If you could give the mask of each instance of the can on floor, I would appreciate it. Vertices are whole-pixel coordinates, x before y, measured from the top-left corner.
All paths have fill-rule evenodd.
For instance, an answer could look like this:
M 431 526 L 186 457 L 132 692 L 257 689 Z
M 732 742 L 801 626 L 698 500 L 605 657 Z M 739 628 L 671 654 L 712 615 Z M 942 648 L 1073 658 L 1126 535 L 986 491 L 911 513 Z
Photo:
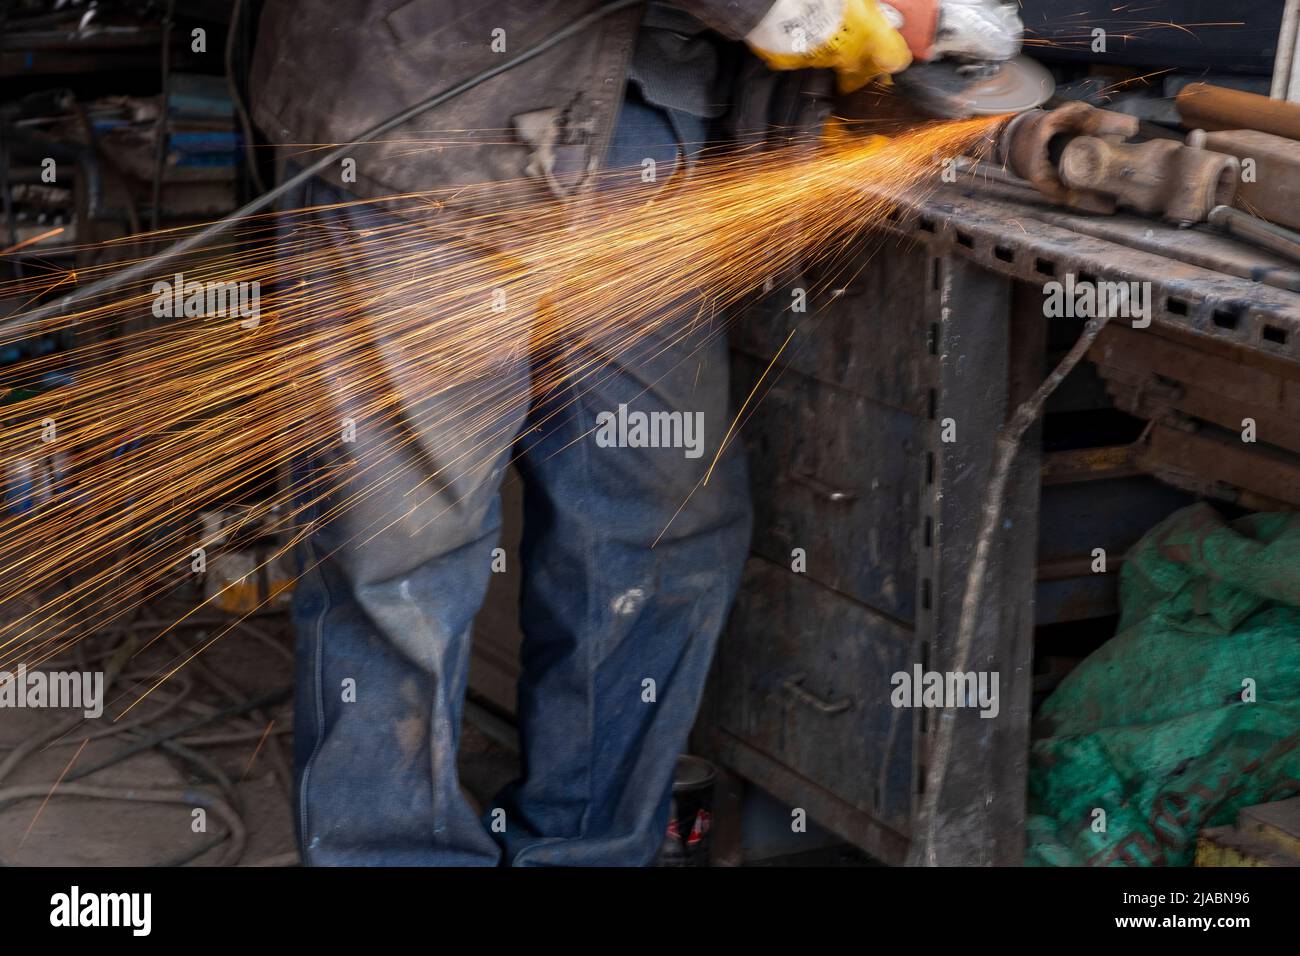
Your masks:
M 660 854 L 659 866 L 710 866 L 710 832 L 712 825 L 713 796 L 717 773 L 713 765 L 704 759 L 689 755 L 683 755 L 678 758 L 672 790 L 672 802 L 666 838 Z

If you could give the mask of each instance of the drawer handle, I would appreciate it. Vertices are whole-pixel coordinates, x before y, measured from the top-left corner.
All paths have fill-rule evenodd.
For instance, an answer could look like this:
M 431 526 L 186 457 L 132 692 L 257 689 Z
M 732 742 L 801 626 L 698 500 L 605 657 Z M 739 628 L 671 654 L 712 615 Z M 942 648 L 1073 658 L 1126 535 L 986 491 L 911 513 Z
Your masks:
M 813 693 L 801 686 L 806 677 L 806 673 L 798 673 L 786 679 L 782 684 L 783 689 L 796 699 L 810 706 L 819 712 L 828 716 L 838 714 L 848 710 L 852 707 L 854 702 L 851 696 L 835 701 L 829 701 Z
M 820 497 L 832 502 L 841 503 L 855 501 L 859 496 L 859 492 L 852 490 L 835 488 L 809 475 L 797 473 L 791 473 L 790 477 L 794 481 L 807 487 Z

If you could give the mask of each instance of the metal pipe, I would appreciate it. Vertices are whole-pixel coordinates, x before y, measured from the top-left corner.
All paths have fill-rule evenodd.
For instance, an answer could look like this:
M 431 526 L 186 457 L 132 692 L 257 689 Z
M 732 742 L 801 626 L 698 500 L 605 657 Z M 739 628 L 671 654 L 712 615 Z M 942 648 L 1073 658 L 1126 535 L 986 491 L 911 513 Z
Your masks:
M 159 109 L 156 121 L 151 194 L 151 228 L 155 231 L 160 229 L 163 181 L 169 142 L 169 103 L 171 87 L 171 41 L 175 10 L 175 0 L 168 0 L 163 24 L 161 47 L 161 88 Z
M 1176 99 L 1177 109 L 1186 126 L 1213 130 L 1236 129 L 1253 129 L 1300 141 L 1300 103 L 1292 103 L 1250 93 L 1198 82 L 1190 84 L 1179 93 Z
M 1300 234 L 1226 205 L 1220 205 L 1211 210 L 1207 220 L 1223 232 L 1300 264 Z

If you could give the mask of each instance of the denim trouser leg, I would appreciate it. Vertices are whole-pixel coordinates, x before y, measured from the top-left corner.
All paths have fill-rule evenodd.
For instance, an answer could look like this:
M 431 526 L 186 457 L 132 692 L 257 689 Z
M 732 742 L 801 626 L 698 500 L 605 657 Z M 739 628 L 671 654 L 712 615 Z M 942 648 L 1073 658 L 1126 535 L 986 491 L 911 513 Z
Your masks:
M 400 348 L 381 342 L 374 348 L 391 390 L 402 397 L 395 420 L 358 427 L 356 440 L 319 457 L 309 467 L 352 476 L 337 497 L 355 496 L 349 507 L 323 519 L 308 544 L 294 608 L 299 641 L 295 749 L 299 780 L 298 823 L 306 863 L 347 865 L 644 864 L 651 860 L 663 837 L 672 772 L 693 720 L 711 654 L 736 589 L 748 543 L 749 511 L 743 463 L 735 446 L 720 459 L 707 486 L 699 485 L 729 425 L 725 338 L 719 330 L 682 336 L 679 322 L 672 322 L 622 354 L 604 354 L 599 343 L 574 342 L 533 360 L 574 374 L 528 404 L 529 360 L 502 364 L 499 376 L 420 403 Z M 523 647 L 519 707 L 525 774 L 478 820 L 459 792 L 455 762 L 473 618 L 483 599 L 500 526 L 498 487 L 513 454 L 525 481 Z M 617 413 L 621 404 L 630 412 L 677 412 L 704 424 L 698 448 L 601 447 L 591 434 L 601 412 Z M 656 110 L 626 110 L 615 153 L 662 156 L 672 147 L 673 131 Z M 323 208 L 315 215 L 328 225 L 373 225 L 381 214 L 364 207 Z M 496 440 L 472 448 L 463 437 L 482 433 L 469 419 L 503 403 L 516 410 L 493 424 Z M 333 380 L 337 418 L 346 418 L 360 390 Z M 297 203 L 326 205 L 344 196 L 317 182 Z M 344 362 L 323 370 L 327 378 L 346 379 Z
M 731 449 L 718 463 L 707 486 L 700 484 L 731 421 L 728 414 L 725 336 L 717 335 L 704 344 L 672 345 L 657 339 L 644 345 L 660 353 L 629 358 L 605 376 L 567 389 L 554 403 L 566 402 L 564 411 L 547 418 L 550 403 L 541 403 L 530 417 L 529 446 L 520 467 L 525 480 L 523 627 L 525 633 L 518 701 L 526 774 L 498 798 L 506 813 L 505 848 L 513 865 L 639 865 L 651 862 L 664 838 L 675 758 L 684 751 L 716 641 L 737 588 L 749 537 L 749 508 L 743 459 Z M 622 404 L 630 415 L 664 413 L 699 415 L 704 439 L 691 458 L 680 448 L 603 447 L 590 438 L 602 412 L 616 412 Z M 590 358 L 577 349 L 574 364 Z
M 471 382 L 431 397 L 429 385 L 414 379 L 428 375 L 429 360 L 396 343 L 367 337 L 330 352 L 320 371 L 327 408 L 320 418 L 353 430 L 351 442 L 331 440 L 297 476 L 300 484 L 319 478 L 335 490 L 314 511 L 314 531 L 303 550 L 305 571 L 295 592 L 294 613 L 298 638 L 295 757 L 298 774 L 298 827 L 305 862 L 320 865 L 496 865 L 501 853 L 459 791 L 456 758 L 473 617 L 483 600 L 500 522 L 498 488 L 527 407 L 528 379 L 524 360 L 504 364 L 492 381 Z M 365 207 L 327 208 L 342 195 L 318 183 L 311 187 L 320 247 L 345 246 L 352 228 L 374 228 L 387 218 Z M 348 268 L 330 276 L 326 285 L 344 300 L 351 272 L 384 268 L 383 255 L 342 248 Z M 476 420 L 484 408 L 511 404 L 517 410 L 492 422 L 490 439 Z M 385 414 L 367 414 L 366 402 L 388 401 Z M 390 298 L 384 308 L 404 307 Z

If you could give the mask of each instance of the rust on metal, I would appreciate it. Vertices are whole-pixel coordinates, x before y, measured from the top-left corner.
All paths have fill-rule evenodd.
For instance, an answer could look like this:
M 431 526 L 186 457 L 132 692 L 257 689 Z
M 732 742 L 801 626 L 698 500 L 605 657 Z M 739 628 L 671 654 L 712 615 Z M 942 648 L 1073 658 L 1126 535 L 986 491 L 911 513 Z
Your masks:
M 1177 109 L 1186 126 L 1212 130 L 1237 129 L 1253 129 L 1292 139 L 1300 139 L 1300 105 L 1255 94 L 1202 83 L 1190 83 L 1180 92 L 1176 100 Z
M 1139 474 L 1132 464 L 1132 449 L 1130 445 L 1114 445 L 1057 451 L 1045 453 L 1041 473 L 1041 480 L 1043 485 L 1072 484 L 1085 481 L 1107 480 Z
M 1209 149 L 1232 155 L 1243 161 L 1249 160 L 1254 166 L 1252 174 L 1240 184 L 1235 206 L 1291 228 L 1300 228 L 1300 144 L 1294 140 L 1254 130 L 1234 130 L 1211 132 L 1206 135 L 1206 144 Z
M 1090 189 L 1076 189 L 1064 182 L 1060 174 L 1055 147 L 1062 138 L 1089 136 L 1118 143 L 1136 135 L 1139 129 L 1139 119 L 1129 115 L 1098 109 L 1082 102 L 1073 102 L 1052 110 L 1031 111 L 1017 116 L 1004 129 L 998 143 L 998 157 L 1018 175 L 1031 183 L 1051 201 L 1085 211 L 1107 213 L 1115 212 L 1114 199 Z
M 1116 208 L 1129 208 L 1147 215 L 1160 216 L 1175 222 L 1191 224 L 1205 221 L 1211 209 L 1232 203 L 1240 176 L 1240 163 L 1235 157 L 1171 140 L 1154 140 L 1144 143 L 1114 143 L 1096 136 L 1076 136 L 1063 150 L 1059 165 L 1060 178 L 1071 190 L 1108 197 Z
M 1163 138 L 1141 143 L 1128 142 L 1140 131 L 1137 118 L 1076 102 L 1051 110 L 1028 112 L 1009 121 L 998 138 L 998 156 L 1016 173 L 1053 202 L 1086 212 L 1112 214 L 1123 207 L 1183 224 L 1202 222 L 1214 206 L 1230 204 L 1235 197 L 1241 168 L 1237 157 L 1203 148 L 1204 135 L 1189 137 L 1189 144 Z
M 1252 510 L 1289 510 L 1300 507 L 1300 458 L 1271 448 L 1244 444 L 1235 433 L 1206 426 L 1190 433 L 1156 422 L 1137 451 L 1136 460 L 1140 466 L 1162 480 L 1195 493 L 1230 501 Z

